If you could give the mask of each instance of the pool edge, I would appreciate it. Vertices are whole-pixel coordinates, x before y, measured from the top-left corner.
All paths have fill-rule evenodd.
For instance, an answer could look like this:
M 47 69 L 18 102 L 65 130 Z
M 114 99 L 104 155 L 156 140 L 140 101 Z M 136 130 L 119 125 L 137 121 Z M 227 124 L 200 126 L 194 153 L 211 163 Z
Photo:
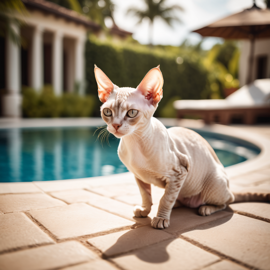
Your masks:
M 268 166 L 270 167 L 270 139 L 258 133 L 240 129 L 236 127 L 226 126 L 216 124 L 212 125 L 204 125 L 202 121 L 199 120 L 191 121 L 172 119 L 159 119 L 166 125 L 176 125 L 189 128 L 200 128 L 201 130 L 213 132 L 233 137 L 250 142 L 261 149 L 261 153 L 256 157 L 252 159 L 226 168 L 229 178 L 231 179 L 257 171 Z M 4 185 L 23 185 L 27 186 L 27 184 L 32 187 L 33 185 L 37 187 L 42 191 L 49 192 L 57 190 L 65 190 L 77 188 L 86 188 L 96 186 L 101 186 L 111 184 L 135 183 L 132 173 L 128 172 L 114 175 L 65 180 L 41 181 L 28 182 L 24 183 L 20 182 L 14 183 L 0 183 L 0 186 Z M 61 122 L 63 126 L 71 126 L 75 119 L 52 119 L 56 121 L 47 120 L 41 121 L 38 119 L 33 120 L 28 119 L 26 120 L 14 121 L 3 125 L 3 121 L 0 121 L 0 128 L 31 127 L 35 127 L 35 123 L 40 122 L 39 126 L 47 122 L 52 127 L 59 124 Z M 102 124 L 102 120 L 100 118 L 88 119 L 76 119 L 77 126 L 81 126 L 85 125 L 90 126 L 97 125 L 97 123 Z M 30 192 L 26 188 L 26 194 Z M 1 191 L 0 194 L 4 194 Z

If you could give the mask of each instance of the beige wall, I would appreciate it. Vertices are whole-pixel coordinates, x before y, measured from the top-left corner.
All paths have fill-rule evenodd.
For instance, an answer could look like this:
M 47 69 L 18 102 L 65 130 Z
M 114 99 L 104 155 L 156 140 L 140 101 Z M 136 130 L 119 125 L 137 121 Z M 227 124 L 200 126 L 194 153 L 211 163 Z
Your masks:
M 258 56 L 267 55 L 268 59 L 267 60 L 267 71 L 266 69 L 267 78 L 270 78 L 270 39 L 262 39 L 260 40 L 256 40 L 255 42 L 254 57 L 254 61 L 252 73 L 252 80 L 256 79 L 257 69 L 257 58 Z M 241 54 L 239 62 L 239 74 L 240 86 L 242 86 L 246 84 L 248 73 L 249 64 L 250 46 L 250 41 L 241 41 L 240 44 L 240 48 Z

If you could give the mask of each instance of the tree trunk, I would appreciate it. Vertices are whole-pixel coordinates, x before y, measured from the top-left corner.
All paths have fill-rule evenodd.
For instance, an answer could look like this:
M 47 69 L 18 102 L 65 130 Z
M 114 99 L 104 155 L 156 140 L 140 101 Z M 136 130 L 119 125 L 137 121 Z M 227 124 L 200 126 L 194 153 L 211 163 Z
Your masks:
M 252 74 L 254 62 L 254 52 L 255 38 L 253 35 L 252 38 L 250 40 L 250 49 L 249 62 L 249 66 L 247 80 L 246 79 L 247 84 L 249 84 L 253 82 L 253 78 Z
M 152 48 L 153 46 L 152 41 L 153 43 L 153 23 L 154 22 L 150 21 L 149 26 L 149 47 Z

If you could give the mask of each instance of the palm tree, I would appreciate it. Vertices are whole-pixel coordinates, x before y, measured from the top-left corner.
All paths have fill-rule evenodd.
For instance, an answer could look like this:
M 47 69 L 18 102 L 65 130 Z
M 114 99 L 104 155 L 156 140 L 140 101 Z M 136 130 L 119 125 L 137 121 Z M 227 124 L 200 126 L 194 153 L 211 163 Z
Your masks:
M 0 0 L 0 37 L 5 37 L 7 33 L 11 39 L 15 44 L 20 45 L 21 45 L 22 42 L 20 34 L 17 33 L 12 26 L 13 25 L 20 26 L 23 22 L 19 19 L 14 16 L 14 12 L 15 13 L 26 15 L 26 9 L 24 5 L 21 1 L 22 0 Z
M 173 14 L 175 10 L 184 11 L 182 7 L 178 5 L 166 6 L 166 0 L 142 0 L 144 1 L 146 5 L 146 9 L 142 10 L 139 9 L 135 7 L 128 9 L 127 14 L 131 14 L 137 17 L 138 19 L 137 25 L 138 24 L 140 24 L 145 18 L 149 20 L 149 45 L 152 46 L 152 42 L 153 28 L 154 20 L 159 17 L 160 18 L 164 21 L 170 26 L 172 27 L 172 22 L 175 21 L 181 22 L 181 20 Z
M 78 1 L 79 0 L 48 0 L 46 1 L 52 2 L 58 5 L 65 7 L 65 8 L 73 10 L 79 13 L 81 13 L 81 9 L 80 4 Z
M 82 6 L 82 10 L 85 15 L 89 16 L 89 18 L 97 23 L 98 23 L 104 27 L 105 27 L 105 19 L 109 17 L 110 19 L 111 17 L 112 22 L 115 23 L 113 15 L 115 6 L 111 0 L 78 0 Z

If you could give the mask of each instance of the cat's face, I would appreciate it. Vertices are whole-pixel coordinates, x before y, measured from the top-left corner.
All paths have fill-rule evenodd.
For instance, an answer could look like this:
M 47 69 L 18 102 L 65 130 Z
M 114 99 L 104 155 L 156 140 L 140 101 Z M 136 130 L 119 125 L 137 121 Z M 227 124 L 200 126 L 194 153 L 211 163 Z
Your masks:
M 118 138 L 132 134 L 141 128 L 139 127 L 145 126 L 156 110 L 158 103 L 162 97 L 162 92 L 163 78 L 161 73 L 159 67 L 150 70 L 138 87 L 136 89 L 124 87 L 120 88 L 113 84 L 103 72 L 99 68 L 95 67 L 95 74 L 98 86 L 99 96 L 100 100 L 104 103 L 101 107 L 101 115 L 104 121 L 106 122 L 108 131 Z

